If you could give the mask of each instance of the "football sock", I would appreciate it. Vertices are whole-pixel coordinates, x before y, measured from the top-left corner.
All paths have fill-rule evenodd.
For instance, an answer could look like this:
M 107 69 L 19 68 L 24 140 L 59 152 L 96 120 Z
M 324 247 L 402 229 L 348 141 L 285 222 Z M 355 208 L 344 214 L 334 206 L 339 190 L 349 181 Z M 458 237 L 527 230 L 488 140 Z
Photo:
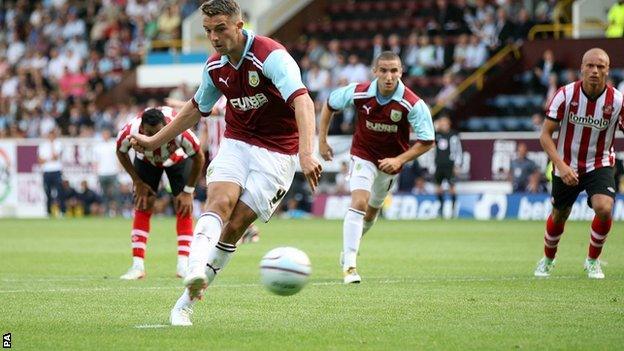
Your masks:
M 196 225 L 193 240 L 190 246 L 191 248 L 189 256 L 189 269 L 203 269 L 208 261 L 208 256 L 211 249 L 215 245 L 221 234 L 223 223 L 219 215 L 213 212 L 208 212 L 201 215 Z
M 559 241 L 564 230 L 564 224 L 558 224 L 553 221 L 551 213 L 547 220 L 545 233 L 544 238 L 544 253 L 546 257 L 550 259 L 554 259 L 556 254 Z
M 439 216 L 443 216 L 444 210 L 444 198 L 443 194 L 438 194 L 439 206 L 440 204 L 439 211 Z
M 185 289 L 180 297 L 176 302 L 174 306 L 174 309 L 190 308 L 194 305 L 194 301 L 191 300 L 190 297 L 188 289 Z
M 371 221 L 367 221 L 365 219 L 363 223 L 363 227 L 362 236 L 363 236 L 369 231 L 376 222 L 377 221 L 377 217 Z
M 604 244 L 606 240 L 607 236 L 612 224 L 612 220 L 611 216 L 607 221 L 602 221 L 595 215 L 591 225 L 590 234 L 590 239 L 588 253 L 588 258 L 593 259 L 597 259 L 601 253 Z
M 454 217 L 455 215 L 455 208 L 457 195 L 456 194 L 452 194 L 451 196 L 452 206 L 451 213 L 451 217 Z
M 215 278 L 217 273 L 220 271 L 228 264 L 236 250 L 236 246 L 231 244 L 226 243 L 219 241 L 215 246 L 211 248 L 208 257 L 208 262 L 206 265 L 206 275 L 208 279 L 208 285 L 210 285 Z
M 178 256 L 188 256 L 190 251 L 190 245 L 193 239 L 193 223 L 191 215 L 183 216 L 177 213 L 176 218 L 176 225 L 178 248 Z
M 131 235 L 133 262 L 133 268 L 144 270 L 144 260 L 147 241 L 149 236 L 151 212 L 147 211 L 135 210 Z
M 356 267 L 356 263 L 357 253 L 359 249 L 364 223 L 363 219 L 365 214 L 364 212 L 349 208 L 345 216 L 343 226 L 343 253 L 344 257 L 343 266 L 344 271 L 350 267 Z

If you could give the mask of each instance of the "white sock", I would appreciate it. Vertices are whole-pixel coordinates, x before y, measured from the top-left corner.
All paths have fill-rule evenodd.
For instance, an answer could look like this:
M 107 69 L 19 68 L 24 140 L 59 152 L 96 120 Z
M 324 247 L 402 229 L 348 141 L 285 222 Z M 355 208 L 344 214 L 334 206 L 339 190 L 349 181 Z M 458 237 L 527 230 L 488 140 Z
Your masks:
M 188 289 L 185 289 L 183 293 L 180 297 L 176 302 L 175 306 L 174 304 L 174 309 L 191 308 L 194 304 L 194 300 L 193 302 L 190 298 Z
M 179 266 L 185 267 L 185 269 L 188 265 L 188 256 L 182 255 L 178 255 L 177 264 Z
M 219 241 L 210 251 L 205 271 L 208 279 L 208 285 L 210 285 L 216 276 L 216 274 L 222 270 L 230 261 L 236 249 L 235 245 L 230 244 Z
M 139 270 L 144 270 L 144 259 L 140 257 L 133 257 L 133 262 L 132 267 Z
M 364 223 L 363 218 L 365 213 L 351 208 L 349 208 L 345 216 L 343 226 L 343 256 L 344 254 L 343 269 L 345 270 L 351 267 L 356 267 L 356 259 L 360 244 Z
M 195 227 L 193 240 L 191 243 L 191 248 L 188 260 L 188 264 L 189 270 L 203 270 L 207 263 L 209 253 L 220 237 L 223 225 L 221 218 L 215 212 L 206 212 L 200 217 Z
M 371 221 L 364 221 L 363 223 L 363 227 L 362 236 L 366 234 L 376 222 L 377 221 L 377 217 Z

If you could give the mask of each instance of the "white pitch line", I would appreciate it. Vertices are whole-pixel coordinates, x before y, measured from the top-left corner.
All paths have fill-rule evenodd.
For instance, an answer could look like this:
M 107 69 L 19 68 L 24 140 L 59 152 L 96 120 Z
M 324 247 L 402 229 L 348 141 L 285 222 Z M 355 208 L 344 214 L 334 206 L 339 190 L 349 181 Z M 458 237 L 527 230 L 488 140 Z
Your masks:
M 161 324 L 150 325 L 144 324 L 146 325 L 137 325 L 133 328 L 142 329 L 150 329 L 167 328 L 171 326 L 167 325 L 163 325 Z
M 376 278 L 367 278 L 366 281 L 371 281 L 382 284 L 395 284 L 408 283 L 419 284 L 449 282 L 485 282 L 508 281 L 543 281 L 548 280 L 581 279 L 581 276 L 563 276 L 551 277 L 547 279 L 541 279 L 528 276 L 524 277 L 507 277 L 491 278 L 469 277 L 451 277 L 439 279 L 398 279 Z M 28 289 L 0 290 L 0 294 L 42 293 L 71 292 L 88 292 L 109 291 L 132 290 L 167 290 L 171 289 L 176 290 L 182 289 L 184 287 L 176 285 L 177 286 L 147 286 L 149 287 L 132 286 L 90 287 L 84 288 L 62 288 L 40 289 Z M 243 283 L 241 284 L 217 284 L 211 287 L 211 289 L 218 288 L 233 288 L 256 287 L 261 285 L 258 283 Z M 312 286 L 326 286 L 343 285 L 342 281 L 316 282 L 311 283 Z M 25 282 L 30 280 L 24 279 Z

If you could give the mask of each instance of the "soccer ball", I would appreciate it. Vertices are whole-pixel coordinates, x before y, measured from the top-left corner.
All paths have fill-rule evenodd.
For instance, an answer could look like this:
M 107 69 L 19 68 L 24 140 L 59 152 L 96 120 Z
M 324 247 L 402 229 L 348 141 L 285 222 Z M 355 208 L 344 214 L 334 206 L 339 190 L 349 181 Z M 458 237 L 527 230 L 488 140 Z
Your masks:
M 269 251 L 261 260 L 260 267 L 261 280 L 264 286 L 271 292 L 278 295 L 287 296 L 292 295 L 300 291 L 306 283 L 311 272 L 311 264 L 307 255 L 301 250 L 291 247 L 279 247 Z

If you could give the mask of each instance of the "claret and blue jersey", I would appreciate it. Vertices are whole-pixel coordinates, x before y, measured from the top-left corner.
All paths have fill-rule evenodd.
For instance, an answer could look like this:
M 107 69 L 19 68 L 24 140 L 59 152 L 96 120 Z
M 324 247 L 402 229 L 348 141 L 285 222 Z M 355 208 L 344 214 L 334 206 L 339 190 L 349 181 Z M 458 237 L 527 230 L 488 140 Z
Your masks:
M 329 109 L 335 110 L 342 110 L 350 106 L 355 108 L 358 118 L 353 137 L 351 154 L 372 162 L 378 165 L 378 160 L 391 157 L 395 157 L 409 149 L 410 127 L 414 130 L 418 141 L 434 141 L 434 131 L 432 119 L 429 109 L 423 101 L 400 81 L 394 93 L 391 97 L 384 98 L 377 90 L 377 80 L 367 83 L 353 83 L 333 91 L 330 95 L 328 102 Z
M 298 131 L 292 102 L 297 96 L 308 93 L 302 82 L 299 67 L 283 46 L 269 38 L 255 35 L 251 31 L 243 30 L 246 42 L 240 61 L 234 65 L 226 55 L 214 54 L 208 60 L 203 71 L 202 82 L 192 101 L 204 117 L 208 116 L 214 104 L 223 94 L 227 99 L 225 118 L 226 124 L 225 137 L 239 140 L 277 152 L 292 155 L 298 152 Z

